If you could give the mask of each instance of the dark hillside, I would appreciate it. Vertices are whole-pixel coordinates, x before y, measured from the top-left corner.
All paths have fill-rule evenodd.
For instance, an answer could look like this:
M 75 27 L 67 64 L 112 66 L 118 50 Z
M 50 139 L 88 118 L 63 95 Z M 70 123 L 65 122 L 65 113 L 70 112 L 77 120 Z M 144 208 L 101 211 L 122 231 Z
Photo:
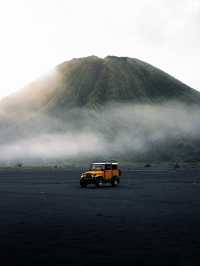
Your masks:
M 200 161 L 200 139 L 199 135 L 200 129 L 200 93 L 184 84 L 163 71 L 137 59 L 122 57 L 109 56 L 103 59 L 93 56 L 84 58 L 74 59 L 58 65 L 51 74 L 33 82 L 25 88 L 1 101 L 0 106 L 0 144 L 1 152 L 0 161 L 27 161 L 31 164 L 33 159 L 38 163 L 45 163 L 57 160 L 64 162 L 78 160 L 90 161 L 96 159 L 117 159 L 121 161 L 179 161 Z
M 160 103 L 170 101 L 179 101 L 183 103 L 194 104 L 200 105 L 200 93 L 186 85 L 164 72 L 148 64 L 137 59 L 109 56 L 103 59 L 91 55 L 90 57 L 71 60 L 57 66 L 56 71 L 50 76 L 31 83 L 27 87 L 15 94 L 4 99 L 1 103 L 1 108 L 7 111 L 12 112 L 47 111 L 55 112 L 74 107 L 88 107 L 92 108 L 104 105 L 110 102 L 125 103 Z

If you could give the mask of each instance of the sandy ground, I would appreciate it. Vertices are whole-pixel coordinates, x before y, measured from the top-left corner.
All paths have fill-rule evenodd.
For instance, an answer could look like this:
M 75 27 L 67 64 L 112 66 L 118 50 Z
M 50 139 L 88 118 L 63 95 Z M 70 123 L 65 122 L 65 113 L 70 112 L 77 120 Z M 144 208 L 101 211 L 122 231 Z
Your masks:
M 150 168 L 138 170 L 124 171 L 120 186 L 115 188 L 109 187 L 97 189 L 92 186 L 85 189 L 79 188 L 79 172 L 55 169 L 44 170 L 0 170 L 0 265 L 7 265 L 82 265 L 182 265 L 187 266 L 200 265 L 200 169 L 186 169 L 156 170 Z

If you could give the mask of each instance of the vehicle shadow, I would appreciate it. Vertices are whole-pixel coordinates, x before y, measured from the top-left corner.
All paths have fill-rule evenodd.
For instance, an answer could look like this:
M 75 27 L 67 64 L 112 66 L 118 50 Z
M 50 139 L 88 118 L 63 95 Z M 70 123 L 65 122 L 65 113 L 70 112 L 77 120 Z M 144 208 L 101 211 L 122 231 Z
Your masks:
M 80 188 L 81 190 L 88 189 L 92 189 L 99 190 L 104 189 L 108 190 L 111 189 L 109 190 L 113 189 L 111 190 L 119 188 L 121 186 L 114 186 L 114 187 L 111 185 L 102 185 L 102 186 L 98 188 L 94 185 L 87 185 L 89 186 L 82 188 L 81 186 Z

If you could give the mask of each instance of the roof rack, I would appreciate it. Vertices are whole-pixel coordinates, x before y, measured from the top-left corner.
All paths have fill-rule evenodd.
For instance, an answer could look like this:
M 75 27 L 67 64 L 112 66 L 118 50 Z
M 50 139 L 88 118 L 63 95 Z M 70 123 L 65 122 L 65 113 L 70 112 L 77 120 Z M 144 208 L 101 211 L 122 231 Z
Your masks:
M 115 161 L 102 161 L 98 162 L 94 162 L 91 164 L 119 164 L 119 162 Z

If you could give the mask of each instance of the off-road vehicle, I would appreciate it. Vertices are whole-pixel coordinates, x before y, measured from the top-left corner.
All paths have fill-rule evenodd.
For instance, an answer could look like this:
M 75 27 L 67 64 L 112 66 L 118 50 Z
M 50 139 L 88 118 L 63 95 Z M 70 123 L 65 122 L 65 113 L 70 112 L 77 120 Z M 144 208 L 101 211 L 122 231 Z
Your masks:
M 106 183 L 110 183 L 113 187 L 114 186 L 118 185 L 120 181 L 121 171 L 119 168 L 119 163 L 117 162 L 94 162 L 96 163 L 92 163 L 90 169 L 87 171 L 82 173 L 80 179 L 80 183 L 81 187 L 85 187 L 89 184 L 93 184 L 96 185 L 97 188 L 102 186 L 102 185 Z

